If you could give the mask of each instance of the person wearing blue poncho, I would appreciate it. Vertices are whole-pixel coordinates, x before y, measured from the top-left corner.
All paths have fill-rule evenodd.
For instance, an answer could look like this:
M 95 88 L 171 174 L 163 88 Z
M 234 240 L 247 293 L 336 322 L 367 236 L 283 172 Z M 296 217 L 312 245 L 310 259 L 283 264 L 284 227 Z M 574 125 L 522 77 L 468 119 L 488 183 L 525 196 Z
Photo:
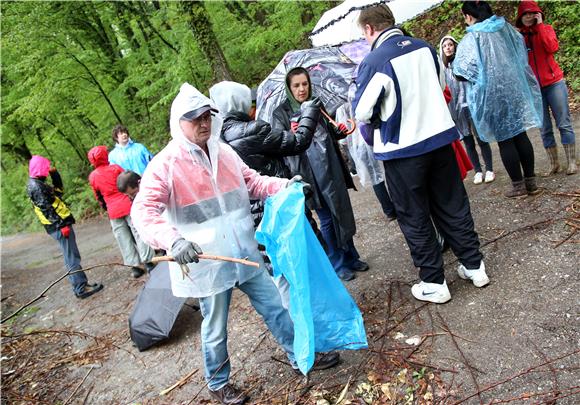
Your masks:
M 512 188 L 505 193 L 506 198 L 538 193 L 534 169 L 534 151 L 526 132 L 529 128 L 542 127 L 542 103 L 540 90 L 536 78 L 527 63 L 527 54 L 523 38 L 504 18 L 494 15 L 490 6 L 484 1 L 466 1 L 461 8 L 468 26 L 467 33 L 458 46 L 453 66 L 453 72 L 457 77 L 468 81 L 467 92 L 467 100 L 472 119 L 479 135 L 485 142 L 498 142 L 501 159 L 512 182 Z

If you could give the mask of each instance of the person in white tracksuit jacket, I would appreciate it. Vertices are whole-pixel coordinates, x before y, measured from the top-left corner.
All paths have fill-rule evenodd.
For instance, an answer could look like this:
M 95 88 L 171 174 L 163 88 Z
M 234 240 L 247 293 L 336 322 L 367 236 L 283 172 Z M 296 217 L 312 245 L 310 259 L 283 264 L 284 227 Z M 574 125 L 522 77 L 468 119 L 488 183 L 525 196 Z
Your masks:
M 459 277 L 471 279 L 476 287 L 481 287 L 489 283 L 482 258 L 478 236 L 474 229 L 468 197 L 462 182 L 451 143 L 460 137 L 444 100 L 445 76 L 436 51 L 425 41 L 407 36 L 394 25 L 394 18 L 387 4 L 380 4 L 361 11 L 358 21 L 372 50 L 361 63 L 356 81 L 357 89 L 353 103 L 355 118 L 364 125 L 361 131 L 367 142 L 373 145 L 375 158 L 384 162 L 386 179 L 396 211 L 399 225 L 405 237 L 421 281 L 412 287 L 412 295 L 419 300 L 441 303 L 449 301 L 451 296 L 445 280 L 442 256 L 431 217 L 461 263 L 458 269 Z

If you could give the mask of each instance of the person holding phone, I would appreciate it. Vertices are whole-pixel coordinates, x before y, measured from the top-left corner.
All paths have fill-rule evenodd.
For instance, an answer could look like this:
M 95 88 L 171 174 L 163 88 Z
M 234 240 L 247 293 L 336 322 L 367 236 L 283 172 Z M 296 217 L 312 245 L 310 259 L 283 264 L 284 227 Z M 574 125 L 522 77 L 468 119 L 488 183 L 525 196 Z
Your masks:
M 559 130 L 567 161 L 567 174 L 571 175 L 577 172 L 575 144 L 575 135 L 571 121 L 568 97 L 568 92 L 563 73 L 553 55 L 559 50 L 559 43 L 555 31 L 551 25 L 544 23 L 544 16 L 542 10 L 535 1 L 525 0 L 519 4 L 516 26 L 524 37 L 528 53 L 528 61 L 539 83 L 541 89 L 543 108 L 543 124 L 541 130 L 542 141 L 550 162 L 550 168 L 544 175 L 551 175 L 560 171 L 556 141 L 549 111 L 550 109 Z

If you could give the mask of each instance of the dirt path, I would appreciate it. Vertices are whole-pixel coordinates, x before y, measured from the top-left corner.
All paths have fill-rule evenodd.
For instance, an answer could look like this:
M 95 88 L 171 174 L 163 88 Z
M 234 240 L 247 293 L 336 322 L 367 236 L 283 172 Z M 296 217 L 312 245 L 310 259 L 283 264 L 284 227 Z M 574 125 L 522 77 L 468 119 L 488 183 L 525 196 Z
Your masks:
M 411 298 L 410 287 L 417 277 L 405 243 L 396 223 L 387 224 L 370 189 L 351 194 L 359 231 L 355 240 L 361 256 L 369 262 L 372 269 L 346 285 L 364 313 L 371 351 L 343 352 L 339 368 L 311 375 L 309 390 L 285 365 L 270 358 L 285 358 L 243 295 L 234 293 L 229 328 L 229 347 L 232 360 L 232 381 L 248 391 L 256 403 L 281 403 L 301 395 L 304 403 L 315 403 L 323 397 L 322 387 L 335 396 L 350 379 L 348 398 L 358 401 L 381 397 L 413 394 L 413 401 L 428 403 L 427 389 L 421 381 L 430 382 L 439 401 L 447 404 L 484 390 L 480 399 L 476 394 L 465 403 L 487 403 L 494 398 L 520 403 L 526 398 L 540 403 L 554 397 L 553 391 L 559 391 L 558 404 L 579 404 L 580 292 L 580 233 L 556 248 L 556 244 L 572 231 L 563 218 L 578 214 L 580 203 L 576 196 L 574 214 L 570 208 L 575 198 L 557 193 L 580 193 L 580 176 L 562 175 L 539 180 L 544 192 L 538 196 L 510 201 L 501 196 L 509 182 L 494 144 L 494 162 L 499 178 L 490 185 L 476 186 L 465 180 L 492 284 L 479 290 L 456 276 L 453 253 L 445 253 L 446 271 L 453 300 L 442 306 L 422 305 Z M 87 300 L 75 300 L 66 281 L 59 284 L 24 314 L 3 329 L 3 333 L 28 333 L 38 330 L 53 330 L 49 335 L 34 334 L 2 341 L 2 398 L 10 402 L 127 403 L 207 403 L 200 350 L 199 328 L 202 317 L 188 306 L 183 308 L 169 341 L 140 354 L 131 344 L 126 323 L 134 301 L 146 278 L 132 280 L 129 268 L 105 267 L 89 271 L 89 279 L 105 283 L 105 291 Z M 11 236 L 2 240 L 2 316 L 34 297 L 62 272 L 62 257 L 55 242 L 44 233 Z M 75 226 L 84 266 L 121 261 L 107 220 L 103 218 Z M 547 166 L 537 131 L 531 131 L 539 173 Z M 160 398 L 158 393 L 194 370 L 199 369 L 185 385 Z M 572 352 L 575 354 L 533 370 L 528 369 Z M 520 373 L 519 377 L 490 389 L 484 389 Z M 419 336 L 419 347 L 405 341 L 411 336 Z M 580 133 L 580 120 L 575 120 L 576 131 Z M 534 227 L 525 226 L 546 221 Z M 426 377 L 433 370 L 435 377 Z

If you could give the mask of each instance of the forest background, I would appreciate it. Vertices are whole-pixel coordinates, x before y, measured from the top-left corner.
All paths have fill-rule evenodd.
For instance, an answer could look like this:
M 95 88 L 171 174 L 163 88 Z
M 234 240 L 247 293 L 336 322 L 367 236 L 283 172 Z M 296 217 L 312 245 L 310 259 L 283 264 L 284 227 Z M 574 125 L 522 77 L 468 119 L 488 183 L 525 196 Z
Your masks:
M 78 219 L 96 215 L 100 212 L 87 181 L 91 168 L 85 154 L 91 147 L 103 144 L 112 148 L 111 129 L 117 123 L 126 124 L 134 141 L 142 143 L 153 153 L 160 151 L 170 138 L 168 120 L 170 104 L 183 81 L 189 82 L 205 93 L 216 82 L 229 79 L 255 87 L 271 72 L 287 51 L 311 47 L 308 35 L 322 14 L 341 1 L 222 1 L 200 2 L 154 1 L 44 1 L 1 2 L 1 234 L 41 229 L 25 192 L 28 175 L 27 162 L 34 153 L 46 156 L 56 165 L 64 179 L 65 199 Z M 555 57 L 564 70 L 571 93 L 572 108 L 578 110 L 580 90 L 579 64 L 580 10 L 577 1 L 540 1 L 547 22 L 554 26 L 560 41 L 560 50 Z M 406 30 L 436 46 L 443 35 L 450 33 L 460 40 L 466 29 L 460 12 L 461 2 L 445 1 L 442 5 L 405 24 Z M 518 1 L 492 2 L 495 13 L 514 23 Z

